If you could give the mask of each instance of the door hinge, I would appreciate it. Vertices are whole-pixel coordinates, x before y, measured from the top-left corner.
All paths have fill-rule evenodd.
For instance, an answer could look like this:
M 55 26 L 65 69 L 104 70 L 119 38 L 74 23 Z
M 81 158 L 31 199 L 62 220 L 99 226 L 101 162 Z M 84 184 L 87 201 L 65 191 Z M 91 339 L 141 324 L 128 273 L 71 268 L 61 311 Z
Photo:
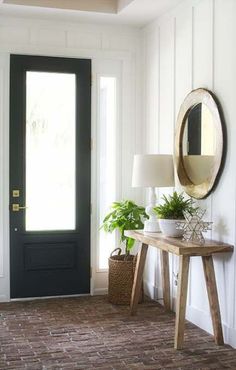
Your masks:
M 90 278 L 92 278 L 92 267 L 90 267 Z
M 90 214 L 92 214 L 92 203 L 90 203 Z
M 91 137 L 90 142 L 90 149 L 92 152 L 93 148 L 93 139 Z

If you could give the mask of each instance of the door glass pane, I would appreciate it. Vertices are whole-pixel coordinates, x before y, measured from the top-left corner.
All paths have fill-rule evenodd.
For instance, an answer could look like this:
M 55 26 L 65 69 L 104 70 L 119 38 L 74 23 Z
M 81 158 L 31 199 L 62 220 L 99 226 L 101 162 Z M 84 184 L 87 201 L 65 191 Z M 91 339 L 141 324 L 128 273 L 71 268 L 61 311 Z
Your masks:
M 76 195 L 75 188 L 76 181 L 75 176 L 75 158 L 76 150 L 75 146 L 76 114 L 76 105 L 75 101 L 76 87 L 75 75 L 63 73 L 27 72 L 26 81 L 26 204 L 27 208 L 26 213 L 26 231 L 51 230 L 74 230 L 76 225 L 75 198 Z
M 99 92 L 99 138 L 100 155 L 99 158 L 99 225 L 101 225 L 104 217 L 109 211 L 110 206 L 116 199 L 117 164 L 116 151 L 116 103 L 116 77 L 100 77 Z M 110 234 L 106 233 L 102 230 L 99 230 L 99 269 L 108 269 L 108 258 L 112 249 L 114 249 L 116 245 L 116 237 L 115 233 Z

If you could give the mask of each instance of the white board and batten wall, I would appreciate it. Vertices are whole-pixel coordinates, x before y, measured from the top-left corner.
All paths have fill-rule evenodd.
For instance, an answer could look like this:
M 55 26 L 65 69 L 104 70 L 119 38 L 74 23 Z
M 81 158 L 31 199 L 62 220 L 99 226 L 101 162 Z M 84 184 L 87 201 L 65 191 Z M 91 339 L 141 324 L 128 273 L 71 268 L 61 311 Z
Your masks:
M 6 301 L 10 299 L 9 263 L 9 68 L 10 54 L 22 54 L 67 57 L 84 58 L 92 59 L 92 171 L 91 256 L 92 275 L 91 284 L 91 294 L 103 294 L 107 289 L 107 272 L 98 270 L 98 250 L 97 245 L 99 229 L 98 218 L 98 173 L 97 160 L 99 156 L 98 147 L 99 130 L 98 105 L 98 82 L 100 76 L 116 76 L 118 81 L 118 92 L 117 123 L 119 136 L 117 146 L 118 157 L 117 166 L 117 174 L 119 178 L 119 185 L 117 193 L 117 199 L 128 198 L 138 200 L 139 192 L 133 193 L 130 185 L 133 154 L 141 151 L 140 146 L 142 145 L 141 106 L 137 91 L 140 91 L 140 33 L 138 29 L 126 26 L 108 26 L 65 21 L 35 19 L 0 15 L 0 301 Z
M 91 293 L 104 293 L 107 287 L 107 273 L 97 271 L 98 208 L 97 197 L 98 174 L 97 161 L 99 154 L 97 142 L 99 128 L 98 119 L 98 78 L 101 74 L 108 75 L 115 74 L 119 80 L 119 104 L 118 127 L 119 127 L 117 172 L 120 176 L 118 198 L 130 198 L 137 201 L 142 200 L 140 191 L 130 187 L 133 154 L 145 152 L 154 153 L 172 153 L 176 118 L 181 103 L 188 92 L 197 87 L 205 87 L 215 92 L 223 107 L 228 133 L 228 146 L 226 164 L 218 186 L 212 195 L 200 204 L 207 208 L 208 219 L 214 222 L 212 237 L 235 245 L 235 236 L 236 176 L 234 160 L 236 156 L 236 127 L 235 94 L 236 70 L 235 25 L 236 4 L 235 0 L 184 0 L 178 6 L 162 16 L 142 30 L 124 26 L 99 25 L 62 21 L 27 18 L 0 15 L 0 301 L 8 301 L 10 296 L 9 269 L 9 59 L 10 53 L 85 58 L 91 58 L 93 74 L 92 99 L 92 137 L 93 141 L 92 160 L 92 219 L 91 224 L 93 277 Z M 214 257 L 223 325 L 226 342 L 236 347 L 236 259 L 234 255 Z M 187 313 L 188 319 L 211 333 L 212 329 L 202 268 L 200 259 L 196 257 L 191 263 Z M 150 247 L 145 276 L 145 289 L 151 296 L 157 298 L 162 297 L 158 252 Z M 170 257 L 171 271 L 176 274 L 178 270 L 178 258 Z M 171 295 L 175 303 L 176 289 L 172 275 Z
M 173 153 L 175 125 L 180 105 L 186 95 L 193 89 L 201 87 L 214 91 L 222 106 L 226 122 L 228 138 L 226 164 L 218 185 L 214 192 L 205 200 L 199 202 L 201 206 L 207 209 L 207 219 L 213 221 L 213 230 L 209 235 L 214 239 L 236 244 L 235 232 L 236 208 L 236 173 L 235 169 L 236 147 L 236 112 L 235 108 L 236 62 L 236 25 L 235 21 L 236 9 L 236 0 L 185 0 L 178 6 L 157 19 L 143 30 L 143 41 L 145 60 L 144 82 L 145 80 L 144 115 L 146 130 L 146 151 L 150 153 Z M 235 253 L 230 256 L 218 256 L 214 258 L 225 341 L 236 348 L 236 259 Z M 212 332 L 212 328 L 201 260 L 197 257 L 191 262 L 187 308 L 187 318 L 207 331 Z M 145 285 L 151 296 L 156 298 L 162 296 L 160 276 L 160 272 L 155 270 L 158 266 L 158 254 L 154 251 L 150 251 L 145 277 Z M 171 257 L 172 272 L 178 273 L 178 257 Z M 171 292 L 174 305 L 176 294 L 176 287 L 172 276 L 172 286 Z

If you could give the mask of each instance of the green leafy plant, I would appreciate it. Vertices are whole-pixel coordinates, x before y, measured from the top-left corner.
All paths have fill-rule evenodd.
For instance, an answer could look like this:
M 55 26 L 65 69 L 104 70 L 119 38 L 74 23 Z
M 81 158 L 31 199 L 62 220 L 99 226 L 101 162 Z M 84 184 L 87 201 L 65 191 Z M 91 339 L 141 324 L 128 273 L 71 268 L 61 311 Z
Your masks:
M 184 216 L 183 211 L 187 211 L 191 213 L 191 214 L 195 212 L 196 211 L 198 207 L 194 207 L 194 205 L 192 199 L 185 199 L 183 195 L 183 193 L 179 194 L 175 191 L 172 195 L 168 195 L 170 196 L 163 195 L 162 199 L 164 200 L 164 203 L 155 207 L 154 206 L 154 210 L 157 214 L 160 219 L 184 219 Z
M 124 231 L 127 230 L 143 229 L 144 226 L 143 221 L 144 218 L 148 218 L 143 207 L 136 205 L 133 201 L 127 200 L 119 202 L 114 202 L 111 206 L 111 212 L 108 213 L 104 219 L 101 227 L 106 232 L 112 233 L 114 230 L 118 229 L 120 233 L 120 242 L 125 244 L 125 252 L 127 256 L 134 245 L 135 240 L 124 235 Z

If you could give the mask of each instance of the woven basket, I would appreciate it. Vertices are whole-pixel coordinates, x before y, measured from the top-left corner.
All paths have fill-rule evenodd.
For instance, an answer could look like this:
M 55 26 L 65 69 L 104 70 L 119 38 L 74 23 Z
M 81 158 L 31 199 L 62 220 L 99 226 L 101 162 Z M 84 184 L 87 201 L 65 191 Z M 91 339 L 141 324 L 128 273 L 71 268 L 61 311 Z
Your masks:
M 109 266 L 108 289 L 108 299 L 110 303 L 121 305 L 126 305 L 130 304 L 134 275 L 137 257 L 133 255 L 129 255 L 129 256 L 121 254 L 121 248 L 116 248 L 111 254 L 109 260 Z M 143 293 L 143 288 L 140 297 L 140 302 L 142 301 Z M 114 251 L 118 251 L 118 255 L 113 256 Z

